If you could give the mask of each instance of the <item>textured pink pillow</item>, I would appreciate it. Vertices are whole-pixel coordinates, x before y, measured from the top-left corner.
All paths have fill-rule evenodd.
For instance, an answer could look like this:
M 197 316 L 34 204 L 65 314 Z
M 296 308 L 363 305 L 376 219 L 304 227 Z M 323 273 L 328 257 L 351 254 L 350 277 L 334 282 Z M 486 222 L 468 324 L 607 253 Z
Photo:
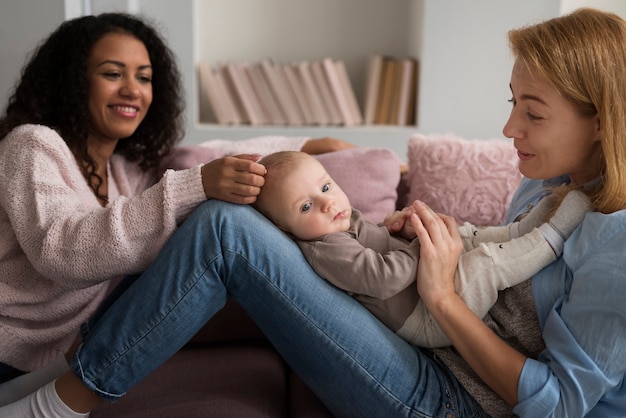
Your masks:
M 397 189 L 400 179 L 400 167 L 402 163 L 398 156 L 391 150 L 384 148 L 354 148 L 315 156 L 322 164 L 333 179 L 342 189 L 351 201 L 352 206 L 360 210 L 365 218 L 376 223 L 382 222 L 385 216 L 395 210 L 398 196 Z
M 383 148 L 357 148 L 322 154 L 315 156 L 323 165 L 333 179 L 344 191 L 351 201 L 352 206 L 360 210 L 365 218 L 376 223 L 381 222 L 387 214 L 395 210 L 397 197 L 397 189 L 400 178 L 400 167 L 402 163 L 398 156 L 391 150 Z M 201 146 L 181 146 L 176 148 L 162 160 L 158 170 L 162 173 L 167 169 L 185 169 L 226 156 L 226 152 Z
M 503 223 L 506 210 L 522 177 L 518 169 L 518 158 L 511 142 L 502 140 L 466 140 L 450 134 L 444 135 L 426 135 L 416 134 L 408 141 L 409 185 L 409 202 L 421 200 L 438 212 L 454 216 L 459 223 L 467 221 L 476 225 L 497 225 Z

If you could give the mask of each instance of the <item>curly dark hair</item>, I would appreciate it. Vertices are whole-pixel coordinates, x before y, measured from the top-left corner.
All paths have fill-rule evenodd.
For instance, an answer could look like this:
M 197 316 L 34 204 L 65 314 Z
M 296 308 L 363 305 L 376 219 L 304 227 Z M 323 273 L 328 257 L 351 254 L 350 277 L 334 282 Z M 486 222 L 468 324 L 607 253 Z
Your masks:
M 118 142 L 115 152 L 132 161 L 136 161 L 145 170 L 156 165 L 184 135 L 184 101 L 179 71 L 173 54 L 155 29 L 137 17 L 121 13 L 106 13 L 95 16 L 84 16 L 64 22 L 34 50 L 29 61 L 22 70 L 21 78 L 9 100 L 5 114 L 0 120 L 0 141 L 16 126 L 27 123 L 46 125 L 56 130 L 66 142 L 78 160 L 83 162 L 83 173 L 99 198 L 107 199 L 98 195 L 97 190 L 102 180 L 96 173 L 95 163 L 87 153 L 87 138 L 90 128 L 90 115 L 88 109 L 88 93 L 87 66 L 88 58 L 94 44 L 105 35 L 112 32 L 130 33 L 144 44 L 148 52 L 153 71 L 152 81 L 153 99 L 147 115 L 135 132 L 126 140 Z

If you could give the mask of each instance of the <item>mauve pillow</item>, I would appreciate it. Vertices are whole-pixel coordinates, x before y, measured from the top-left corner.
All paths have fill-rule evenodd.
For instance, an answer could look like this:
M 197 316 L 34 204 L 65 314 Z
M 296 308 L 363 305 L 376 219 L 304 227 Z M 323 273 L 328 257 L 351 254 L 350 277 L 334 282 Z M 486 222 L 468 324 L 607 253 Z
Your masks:
M 397 197 L 397 189 L 400 178 L 400 167 L 403 161 L 392 151 L 385 148 L 362 148 L 358 147 L 340 151 L 322 154 L 313 156 L 320 161 L 333 179 L 344 191 L 350 200 L 353 207 L 359 209 L 365 218 L 376 223 L 381 222 L 387 214 L 395 210 Z M 167 169 L 185 169 L 226 156 L 226 152 L 201 146 L 180 146 L 174 148 L 172 152 L 161 161 L 159 168 L 161 175 Z
M 438 212 L 454 216 L 459 223 L 466 221 L 476 225 L 498 225 L 504 222 L 505 212 L 522 177 L 518 169 L 518 160 L 515 149 L 510 141 L 496 139 L 480 140 L 467 140 L 451 134 L 438 134 L 428 135 L 416 134 L 409 139 L 407 152 L 409 168 L 408 176 L 409 190 L 408 201 L 421 200 Z

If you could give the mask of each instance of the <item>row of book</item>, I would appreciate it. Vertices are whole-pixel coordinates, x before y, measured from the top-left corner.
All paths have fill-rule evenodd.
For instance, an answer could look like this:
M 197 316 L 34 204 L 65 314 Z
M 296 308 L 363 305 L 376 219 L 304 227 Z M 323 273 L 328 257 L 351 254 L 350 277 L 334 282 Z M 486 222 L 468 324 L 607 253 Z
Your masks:
M 325 125 L 352 126 L 364 124 L 401 124 L 408 125 L 414 123 L 416 71 L 410 72 L 411 79 L 407 78 L 405 61 L 415 64 L 415 60 L 397 60 L 399 65 L 388 65 L 392 58 L 376 55 L 370 58 L 367 71 L 367 82 L 363 107 L 358 103 L 344 63 L 340 60 L 326 59 L 288 63 L 277 63 L 267 59 L 257 63 L 239 62 L 228 62 L 212 65 L 205 62 L 198 64 L 202 120 L 227 125 L 233 124 L 298 126 L 311 125 Z M 407 102 L 412 100 L 413 104 L 400 105 L 400 101 Z M 408 91 L 400 92 L 404 87 Z
M 364 123 L 369 124 L 402 125 L 416 125 L 416 110 L 418 69 L 418 61 L 413 58 L 398 58 L 390 56 L 385 56 L 376 54 L 369 58 L 367 70 L 364 103 Z

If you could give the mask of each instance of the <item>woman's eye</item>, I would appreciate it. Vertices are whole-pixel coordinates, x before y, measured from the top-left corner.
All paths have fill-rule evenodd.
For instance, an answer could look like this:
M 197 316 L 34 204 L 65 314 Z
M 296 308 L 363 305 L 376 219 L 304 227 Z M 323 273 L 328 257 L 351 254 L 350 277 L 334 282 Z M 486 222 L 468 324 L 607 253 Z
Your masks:
M 301 212 L 307 212 L 311 209 L 311 205 L 312 206 L 310 202 L 308 202 L 304 204 L 301 209 Z
M 326 191 L 330 190 L 330 183 L 325 183 L 327 184 L 324 184 L 322 188 L 322 192 L 328 192 Z
M 114 72 L 106 72 L 108 73 L 104 73 L 104 75 L 106 78 L 113 79 L 117 79 L 121 77 L 120 73 Z
M 150 76 L 139 76 L 138 78 L 141 82 L 146 83 L 151 83 L 152 79 Z
M 527 114 L 528 118 L 532 121 L 541 120 L 542 118 L 542 117 L 535 115 L 529 112 L 527 112 Z
M 513 107 L 516 105 L 516 102 L 514 98 L 511 98 L 507 100 Z

